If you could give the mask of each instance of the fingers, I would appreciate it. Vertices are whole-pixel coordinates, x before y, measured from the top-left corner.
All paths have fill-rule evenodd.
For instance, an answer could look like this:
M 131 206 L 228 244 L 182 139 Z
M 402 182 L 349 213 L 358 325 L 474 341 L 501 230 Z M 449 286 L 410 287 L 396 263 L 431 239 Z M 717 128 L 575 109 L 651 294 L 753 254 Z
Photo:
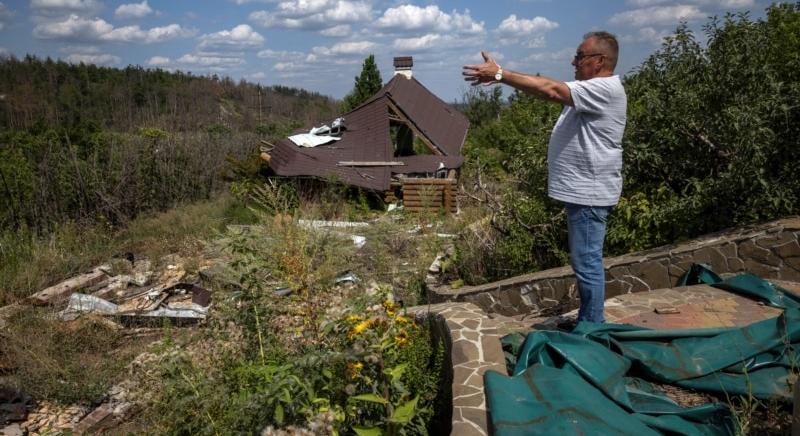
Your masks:
M 481 51 L 481 54 L 485 62 L 490 62 L 492 61 L 491 58 L 485 51 Z

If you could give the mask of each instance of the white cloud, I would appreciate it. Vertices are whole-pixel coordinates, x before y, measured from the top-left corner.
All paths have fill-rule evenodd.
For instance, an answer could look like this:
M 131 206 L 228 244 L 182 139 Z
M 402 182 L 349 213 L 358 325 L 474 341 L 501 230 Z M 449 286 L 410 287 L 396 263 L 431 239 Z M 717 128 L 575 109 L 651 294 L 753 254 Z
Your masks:
M 188 66 L 211 67 L 216 67 L 217 69 L 221 69 L 240 66 L 246 63 L 243 59 L 238 57 L 216 56 L 212 56 L 193 54 L 185 54 L 176 60 L 177 63 Z
M 109 54 L 96 54 L 74 53 L 67 56 L 65 60 L 70 63 L 77 64 L 82 63 L 86 64 L 105 65 L 115 65 L 121 63 L 121 57 Z
M 117 28 L 100 18 L 90 19 L 71 14 L 66 20 L 52 23 L 41 23 L 34 27 L 33 34 L 38 39 L 49 39 L 83 41 L 94 41 L 148 43 L 160 42 L 176 38 L 192 36 L 194 32 L 175 24 L 143 30 L 137 25 Z
M 169 57 L 157 56 L 152 56 L 147 62 L 148 65 L 155 66 L 165 66 L 169 65 L 171 61 Z
M 429 49 L 433 47 L 437 41 L 441 40 L 441 35 L 437 34 L 427 34 L 423 36 L 411 38 L 399 38 L 394 40 L 393 47 L 398 50 L 409 51 L 419 51 Z
M 125 4 L 119 6 L 115 11 L 114 16 L 118 19 L 122 19 L 141 18 L 153 13 L 152 9 L 148 4 L 147 0 L 146 0 L 141 3 L 137 3 Z
M 264 42 L 264 38 L 250 26 L 246 24 L 240 24 L 229 30 L 225 30 L 210 34 L 207 34 L 200 37 L 201 41 L 199 45 L 200 49 L 213 48 L 227 48 L 244 49 L 260 47 Z
M 103 36 L 103 39 L 109 41 L 148 43 L 155 43 L 182 37 L 188 37 L 194 35 L 193 31 L 183 28 L 177 24 L 171 24 L 163 27 L 156 27 L 145 30 L 140 29 L 138 25 L 134 26 L 128 26 L 115 29 Z
M 29 7 L 37 13 L 42 13 L 47 15 L 68 12 L 92 12 L 97 11 L 102 8 L 101 2 L 94 0 L 31 0 Z
M 643 43 L 655 45 L 659 45 L 663 42 L 663 38 L 670 35 L 671 32 L 664 30 L 658 30 L 652 27 L 643 27 L 645 28 L 640 28 L 636 34 L 624 35 L 620 37 L 621 41 L 628 43 Z
M 450 14 L 441 11 L 437 5 L 422 7 L 407 4 L 387 9 L 377 21 L 376 26 L 380 28 L 399 30 L 433 30 L 437 32 L 453 32 L 465 34 L 475 34 L 484 32 L 484 23 L 474 21 L 470 15 L 470 10 L 465 10 L 463 14 L 455 10 Z
M 331 37 L 344 37 L 348 36 L 352 33 L 351 26 L 347 24 L 342 24 L 320 31 L 320 35 Z
M 717 3 L 719 7 L 726 8 L 736 8 L 736 9 L 740 8 L 751 7 L 755 6 L 755 0 L 716 0 L 709 3 Z
M 100 40 L 114 29 L 112 25 L 101 19 L 88 19 L 72 14 L 66 20 L 49 24 L 45 23 L 37 25 L 33 31 L 34 36 L 41 39 L 87 40 Z
M 4 47 L 0 47 L 0 58 L 9 57 L 11 56 L 11 52 L 6 48 Z
M 14 12 L 10 10 L 0 1 L 0 31 L 5 29 L 6 25 L 10 23 L 14 15 Z
M 279 62 L 279 63 L 274 64 L 273 69 L 277 71 L 291 71 L 297 69 L 303 65 L 297 63 L 291 62 Z
M 628 0 L 626 3 L 634 7 L 639 8 L 648 7 L 661 4 L 667 3 L 672 0 Z
M 559 27 L 557 22 L 551 21 L 544 17 L 538 16 L 531 19 L 518 19 L 516 15 L 512 14 L 501 22 L 497 29 L 500 34 L 511 36 L 524 36 L 536 34 L 541 34 Z
M 345 42 L 337 43 L 330 47 L 319 46 L 312 49 L 313 55 L 323 56 L 350 55 L 365 55 L 377 48 L 377 44 L 367 41 L 360 41 L 358 42 Z
M 615 14 L 609 19 L 609 23 L 616 25 L 629 25 L 637 27 L 660 25 L 673 25 L 677 24 L 681 21 L 692 21 L 706 18 L 708 14 L 701 11 L 696 5 L 675 5 L 673 6 L 655 6 L 639 9 L 626 11 Z
M 756 4 L 755 0 L 684 0 L 683 4 L 694 4 L 719 9 L 735 9 L 739 8 L 752 7 Z M 628 0 L 626 4 L 639 8 L 648 7 L 673 2 L 670 0 Z
M 572 59 L 575 54 L 575 48 L 566 48 L 553 52 L 546 52 L 536 53 L 532 54 L 524 59 L 527 61 L 539 62 L 560 61 L 567 61 Z
M 266 79 L 267 75 L 263 72 L 258 72 L 244 76 L 247 78 L 251 80 L 255 80 L 256 81 Z
M 280 27 L 298 29 L 307 29 L 322 30 L 342 24 L 361 22 L 371 19 L 372 13 L 371 3 L 365 1 L 343 0 L 291 0 L 279 2 L 274 12 L 260 11 L 253 12 L 249 16 L 249 20 L 264 27 Z
M 268 49 L 257 52 L 257 57 L 264 59 L 292 60 L 300 60 L 306 57 L 306 54 L 301 52 L 295 51 L 277 51 Z

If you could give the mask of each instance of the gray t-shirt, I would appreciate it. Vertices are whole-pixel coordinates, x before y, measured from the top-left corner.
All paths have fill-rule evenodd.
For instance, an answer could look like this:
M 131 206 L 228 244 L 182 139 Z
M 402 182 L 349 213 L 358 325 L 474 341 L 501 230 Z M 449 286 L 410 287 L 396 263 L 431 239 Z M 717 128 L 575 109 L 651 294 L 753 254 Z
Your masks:
M 626 122 L 627 101 L 625 92 L 619 77 L 615 75 L 610 77 L 602 77 L 581 81 L 565 82 L 571 91 L 574 107 L 565 106 L 552 132 L 548 148 L 548 193 L 551 198 L 570 203 L 592 206 L 613 206 L 618 202 L 622 187 L 622 139 Z

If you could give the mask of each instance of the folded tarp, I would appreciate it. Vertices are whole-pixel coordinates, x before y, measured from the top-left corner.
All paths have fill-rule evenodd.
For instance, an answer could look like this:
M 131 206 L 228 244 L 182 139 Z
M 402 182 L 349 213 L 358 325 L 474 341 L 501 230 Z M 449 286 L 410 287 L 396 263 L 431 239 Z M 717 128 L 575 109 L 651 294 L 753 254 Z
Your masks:
M 528 334 L 523 343 L 521 335 L 502 338 L 516 359 L 510 377 L 496 372 L 485 372 L 485 386 L 492 427 L 495 435 L 550 434 L 651 434 L 668 433 L 707 435 L 712 434 L 735 434 L 737 429 L 733 415 L 726 405 L 718 403 L 689 408 L 680 407 L 647 381 L 675 385 L 699 391 L 728 395 L 750 395 L 759 399 L 790 399 L 789 374 L 800 358 L 795 351 L 800 341 L 800 301 L 796 296 L 748 273 L 724 281 L 704 267 L 694 266 L 680 283 L 685 285 L 703 283 L 756 299 L 785 310 L 782 315 L 741 328 L 694 329 L 686 330 L 653 330 L 627 325 L 580 323 L 573 333 L 537 331 Z

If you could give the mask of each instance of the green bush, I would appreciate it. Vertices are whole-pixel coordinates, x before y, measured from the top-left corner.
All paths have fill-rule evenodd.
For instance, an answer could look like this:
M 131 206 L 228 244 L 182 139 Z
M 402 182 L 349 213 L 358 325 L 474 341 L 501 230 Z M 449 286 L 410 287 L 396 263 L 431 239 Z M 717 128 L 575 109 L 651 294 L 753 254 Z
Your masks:
M 621 201 L 608 219 L 607 254 L 619 254 L 675 242 L 738 225 L 775 219 L 800 212 L 800 148 L 796 147 L 800 126 L 800 19 L 800 2 L 770 5 L 765 19 L 752 20 L 747 14 L 727 15 L 722 19 L 712 19 L 704 28 L 706 44 L 701 44 L 686 26 L 681 26 L 634 72 L 623 79 L 628 98 L 628 121 L 623 141 L 624 159 L 624 186 Z M 469 158 L 464 174 L 475 178 L 479 161 L 484 182 L 498 184 L 492 224 L 495 232 L 489 243 L 476 246 L 468 237 L 460 243 L 461 272 L 471 282 L 496 279 L 565 263 L 566 231 L 559 216 L 562 206 L 548 199 L 546 191 L 547 143 L 560 108 L 517 93 L 513 94 L 496 121 L 482 114 L 491 113 L 497 102 L 489 93 L 473 95 L 468 99 L 469 113 L 479 114 L 480 123 L 470 131 L 465 153 Z
M 737 225 L 774 219 L 798 212 L 800 197 L 800 150 L 797 146 L 800 110 L 796 103 L 800 93 L 800 4 L 775 4 L 767 9 L 766 19 L 752 20 L 747 14 L 727 15 L 722 20 L 712 19 L 704 28 L 707 44 L 703 47 L 686 27 L 682 26 L 624 82 L 629 100 L 629 115 L 624 144 L 625 198 L 609 223 L 609 241 L 613 251 L 620 252 L 668 243 Z

